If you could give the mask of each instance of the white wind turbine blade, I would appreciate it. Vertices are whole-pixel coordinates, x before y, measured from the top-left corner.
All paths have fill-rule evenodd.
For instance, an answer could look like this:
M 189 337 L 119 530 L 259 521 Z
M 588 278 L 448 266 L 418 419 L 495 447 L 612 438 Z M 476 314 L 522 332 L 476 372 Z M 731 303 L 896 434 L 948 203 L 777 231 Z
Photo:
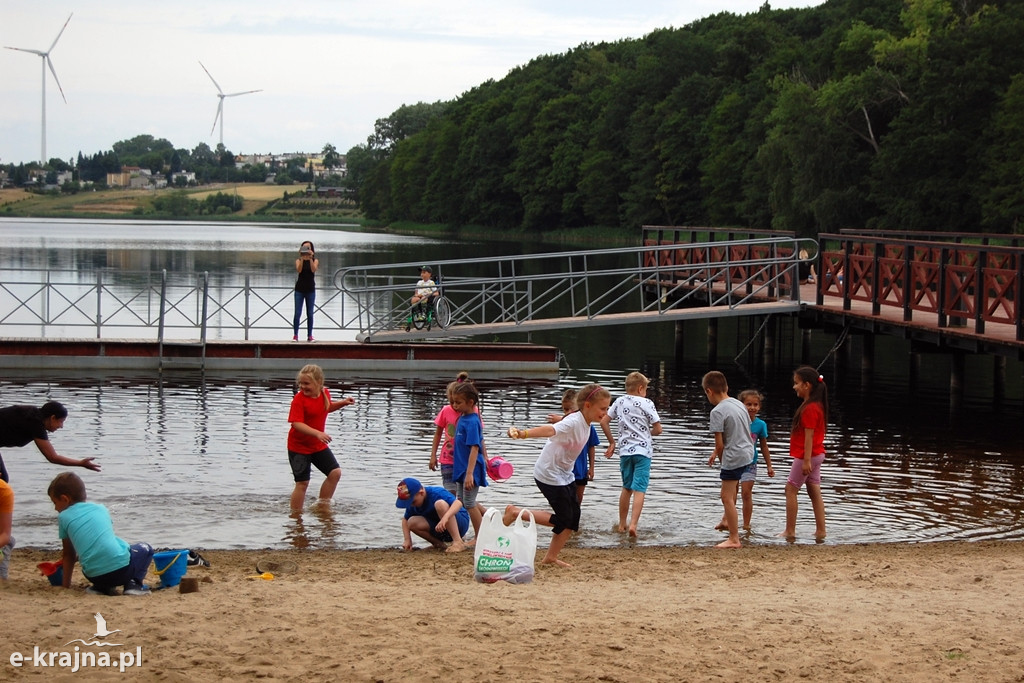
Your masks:
M 223 95 L 219 101 L 217 110 L 213 124 L 211 128 L 211 136 L 216 128 L 218 120 L 222 118 L 223 104 Z
M 73 13 L 71 13 L 60 31 L 47 51 L 47 55 L 52 51 L 60 38 L 73 15 Z
M 200 60 L 200 65 L 206 73 L 217 89 L 218 93 L 223 96 L 223 91 L 219 85 L 215 80 L 210 73 L 202 63 Z
M 232 97 L 241 95 L 254 93 L 261 92 L 263 89 L 259 89 L 255 90 L 245 91 L 233 93 L 223 95 L 223 97 Z
M 44 58 L 54 78 L 60 92 L 65 103 L 67 103 L 67 101 L 56 73 L 55 69 L 49 56 L 48 55 Z
M 26 52 L 34 54 L 42 57 L 46 57 L 46 53 L 37 50 L 22 48 L 5 46 L 5 49 L 9 49 L 13 50 Z

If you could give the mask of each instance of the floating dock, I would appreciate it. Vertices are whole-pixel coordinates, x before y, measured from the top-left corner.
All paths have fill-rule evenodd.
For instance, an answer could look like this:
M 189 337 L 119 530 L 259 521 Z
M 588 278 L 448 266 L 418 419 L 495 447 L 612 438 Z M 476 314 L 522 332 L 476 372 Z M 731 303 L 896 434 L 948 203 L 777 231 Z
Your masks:
M 314 363 L 327 370 L 351 372 L 408 372 L 453 375 L 460 371 L 498 373 L 509 375 L 558 374 L 560 353 L 556 347 L 521 343 L 393 343 L 240 341 L 168 342 L 122 339 L 20 339 L 2 338 L 0 342 L 0 370 L 169 371 L 295 371 L 305 363 Z

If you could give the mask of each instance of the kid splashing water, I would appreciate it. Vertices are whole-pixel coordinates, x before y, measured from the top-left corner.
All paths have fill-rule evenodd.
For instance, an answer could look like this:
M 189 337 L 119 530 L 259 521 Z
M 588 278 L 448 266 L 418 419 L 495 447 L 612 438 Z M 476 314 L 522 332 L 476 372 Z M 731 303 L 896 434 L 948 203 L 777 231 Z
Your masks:
M 295 484 L 290 501 L 292 514 L 302 511 L 313 465 L 327 477 L 320 487 L 318 503 L 329 505 L 341 476 L 340 466 L 328 445 L 333 438 L 324 431 L 328 414 L 356 402 L 350 396 L 339 401 L 332 401 L 329 392 L 324 386 L 324 373 L 318 365 L 309 364 L 303 367 L 297 375 L 298 392 L 292 400 L 288 418 L 291 425 L 287 440 L 288 454 Z
M 557 558 L 573 531 L 578 531 L 581 507 L 577 492 L 573 467 L 577 457 L 589 441 L 592 423 L 601 422 L 607 414 L 610 403 L 610 392 L 596 384 L 589 384 L 577 393 L 576 403 L 578 410 L 566 416 L 557 423 L 524 429 L 510 427 L 507 434 L 513 439 L 548 438 L 534 467 L 535 483 L 552 507 L 552 512 L 532 510 L 535 523 L 554 528 L 552 539 L 542 563 L 568 567 L 573 566 Z M 511 525 L 522 509 L 510 504 L 506 508 L 503 520 L 506 526 Z
M 779 536 L 794 540 L 798 505 L 798 494 L 800 487 L 806 484 L 807 494 L 811 501 L 816 525 L 815 538 L 822 541 L 826 535 L 825 510 L 820 487 L 820 469 L 825 456 L 824 442 L 828 412 L 828 396 L 824 378 L 813 367 L 801 366 L 793 372 L 793 390 L 802 401 L 793 418 L 790 439 L 790 451 L 793 461 L 786 486 L 786 529 Z

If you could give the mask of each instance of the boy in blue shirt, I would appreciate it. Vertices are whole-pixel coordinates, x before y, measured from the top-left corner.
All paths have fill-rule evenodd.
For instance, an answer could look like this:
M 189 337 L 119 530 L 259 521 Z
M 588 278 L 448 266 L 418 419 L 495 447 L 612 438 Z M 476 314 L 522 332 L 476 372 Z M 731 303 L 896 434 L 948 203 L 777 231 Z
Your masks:
M 87 502 L 84 482 L 75 474 L 68 472 L 56 476 L 48 488 L 48 494 L 58 513 L 59 536 L 63 543 L 63 588 L 70 588 L 75 561 L 80 559 L 83 575 L 93 584 L 85 591 L 92 594 L 117 595 L 116 587 L 123 586 L 123 595 L 149 595 L 151 590 L 143 583 L 154 551 L 148 544 L 140 543 L 129 546 L 126 542 L 115 535 L 109 513 L 104 506 Z
M 469 527 L 470 521 L 469 513 L 455 496 L 442 487 L 430 486 L 424 488 L 416 478 L 405 478 L 398 484 L 396 507 L 405 510 L 402 526 L 404 539 L 402 547 L 406 550 L 413 550 L 411 532 L 430 542 L 434 548 L 448 552 L 458 552 L 468 549 L 462 539 Z M 446 543 L 450 541 L 451 545 L 446 547 Z

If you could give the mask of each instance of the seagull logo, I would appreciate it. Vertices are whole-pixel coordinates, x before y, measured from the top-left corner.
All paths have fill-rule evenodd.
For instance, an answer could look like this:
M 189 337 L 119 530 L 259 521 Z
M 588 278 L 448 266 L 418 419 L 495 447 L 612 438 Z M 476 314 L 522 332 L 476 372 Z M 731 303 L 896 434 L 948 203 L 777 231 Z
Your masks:
M 96 612 L 94 616 L 96 623 L 96 631 L 92 637 L 96 639 L 105 638 L 115 633 L 121 632 L 121 629 L 108 630 L 106 622 L 101 613 Z M 74 642 L 80 642 L 84 645 L 89 646 L 120 646 L 120 643 L 115 643 L 105 642 L 98 640 L 94 640 L 90 642 L 82 639 L 74 639 L 65 644 L 66 646 Z

